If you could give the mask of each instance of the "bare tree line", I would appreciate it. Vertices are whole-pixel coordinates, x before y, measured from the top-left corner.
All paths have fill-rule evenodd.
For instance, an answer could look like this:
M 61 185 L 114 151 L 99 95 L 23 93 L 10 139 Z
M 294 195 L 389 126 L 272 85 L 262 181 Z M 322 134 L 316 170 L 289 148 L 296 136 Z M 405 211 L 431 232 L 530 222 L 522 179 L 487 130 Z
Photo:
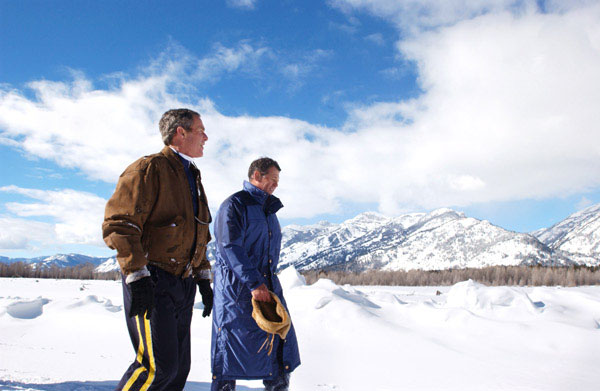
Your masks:
M 436 271 L 413 270 L 407 271 L 382 271 L 374 270 L 357 273 L 344 271 L 307 271 L 302 273 L 305 277 L 308 284 L 312 284 L 320 278 L 327 278 L 339 285 L 347 284 L 352 285 L 408 286 L 449 286 L 470 279 L 486 285 L 497 286 L 567 286 L 596 285 L 600 284 L 600 268 L 596 267 L 575 266 L 567 267 L 516 266 L 492 266 L 494 267 L 440 270 Z
M 360 272 L 311 270 L 302 272 L 308 284 L 312 284 L 320 278 L 327 278 L 340 285 L 346 284 L 353 285 L 412 286 L 448 286 L 470 279 L 488 285 L 497 286 L 501 285 L 516 286 L 567 286 L 600 285 L 600 268 L 580 266 L 562 267 L 520 266 L 495 266 L 491 267 L 441 270 L 435 271 L 412 270 L 408 271 L 381 271 L 375 270 Z M 117 280 L 121 279 L 119 271 L 115 271 L 99 273 L 95 271 L 95 266 L 89 263 L 68 267 L 32 265 L 24 262 L 15 262 L 10 264 L 0 263 L 0 277 L 11 277 L 96 280 Z
M 117 271 L 99 273 L 95 271 L 96 266 L 90 263 L 81 264 L 76 266 L 68 267 L 60 267 L 56 265 L 47 266 L 39 265 L 33 265 L 29 263 L 21 262 L 15 262 L 10 264 L 0 263 L 0 277 L 46 278 L 57 279 L 106 280 L 115 280 L 120 279 L 120 273 Z

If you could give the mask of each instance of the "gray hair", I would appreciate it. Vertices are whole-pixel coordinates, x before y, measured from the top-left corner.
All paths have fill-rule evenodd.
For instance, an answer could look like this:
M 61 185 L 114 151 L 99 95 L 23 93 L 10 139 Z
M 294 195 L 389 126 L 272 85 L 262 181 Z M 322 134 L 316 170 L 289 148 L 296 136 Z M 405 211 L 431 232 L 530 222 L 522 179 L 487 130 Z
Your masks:
M 251 179 L 255 171 L 258 171 L 262 175 L 266 175 L 268 171 L 271 167 L 275 167 L 278 171 L 282 171 L 280 167 L 276 161 L 270 158 L 266 157 L 261 157 L 261 158 L 254 160 L 251 164 L 248 171 L 248 178 Z
M 159 122 L 159 128 L 163 141 L 165 145 L 170 145 L 173 137 L 176 133 L 176 129 L 180 126 L 186 130 L 190 130 L 194 120 L 194 116 L 198 116 L 200 119 L 200 114 L 192 110 L 183 108 L 184 109 L 172 109 L 164 113 Z

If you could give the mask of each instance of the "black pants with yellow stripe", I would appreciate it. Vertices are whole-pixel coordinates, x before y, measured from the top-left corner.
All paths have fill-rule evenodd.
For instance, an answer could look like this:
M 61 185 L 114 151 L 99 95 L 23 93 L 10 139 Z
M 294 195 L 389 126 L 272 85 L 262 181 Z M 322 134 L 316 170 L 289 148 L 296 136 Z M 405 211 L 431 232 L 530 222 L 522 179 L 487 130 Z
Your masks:
M 182 279 L 154 266 L 148 266 L 152 278 L 155 284 L 154 291 L 154 308 L 150 319 L 140 316 L 132 317 L 128 316 L 131 300 L 131 292 L 123 277 L 124 308 L 128 330 L 136 353 L 136 357 L 123 376 L 116 389 L 120 391 L 154 391 L 165 390 L 174 391 L 183 390 L 190 368 L 190 328 L 196 289 L 196 284 L 192 278 Z

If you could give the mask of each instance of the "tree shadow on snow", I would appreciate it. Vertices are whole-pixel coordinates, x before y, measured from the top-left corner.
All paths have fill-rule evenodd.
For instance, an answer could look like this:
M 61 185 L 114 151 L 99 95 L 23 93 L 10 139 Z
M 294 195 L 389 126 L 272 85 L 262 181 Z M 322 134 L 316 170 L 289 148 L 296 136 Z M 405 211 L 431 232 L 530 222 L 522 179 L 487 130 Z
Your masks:
M 21 391 L 25 390 L 30 391 L 110 391 L 114 390 L 119 381 L 98 381 L 70 382 L 39 384 L 27 383 L 12 381 L 0 381 L 0 390 L 13 391 Z M 186 382 L 185 391 L 210 391 L 210 382 Z M 237 391 L 259 391 L 264 388 L 253 388 L 237 385 L 236 388 Z

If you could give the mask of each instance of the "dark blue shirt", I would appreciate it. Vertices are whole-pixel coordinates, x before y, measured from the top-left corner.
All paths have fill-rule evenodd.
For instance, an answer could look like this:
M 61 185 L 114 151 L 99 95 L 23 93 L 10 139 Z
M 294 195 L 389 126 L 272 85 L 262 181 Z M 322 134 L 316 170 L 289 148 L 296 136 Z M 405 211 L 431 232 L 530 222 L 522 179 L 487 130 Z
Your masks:
M 198 200 L 198 188 L 196 180 L 196 174 L 192 171 L 197 169 L 189 167 L 193 164 L 191 162 L 183 157 L 179 154 L 177 154 L 183 165 L 188 181 L 192 197 L 194 212 L 194 216 L 198 216 L 198 207 L 199 209 Z

